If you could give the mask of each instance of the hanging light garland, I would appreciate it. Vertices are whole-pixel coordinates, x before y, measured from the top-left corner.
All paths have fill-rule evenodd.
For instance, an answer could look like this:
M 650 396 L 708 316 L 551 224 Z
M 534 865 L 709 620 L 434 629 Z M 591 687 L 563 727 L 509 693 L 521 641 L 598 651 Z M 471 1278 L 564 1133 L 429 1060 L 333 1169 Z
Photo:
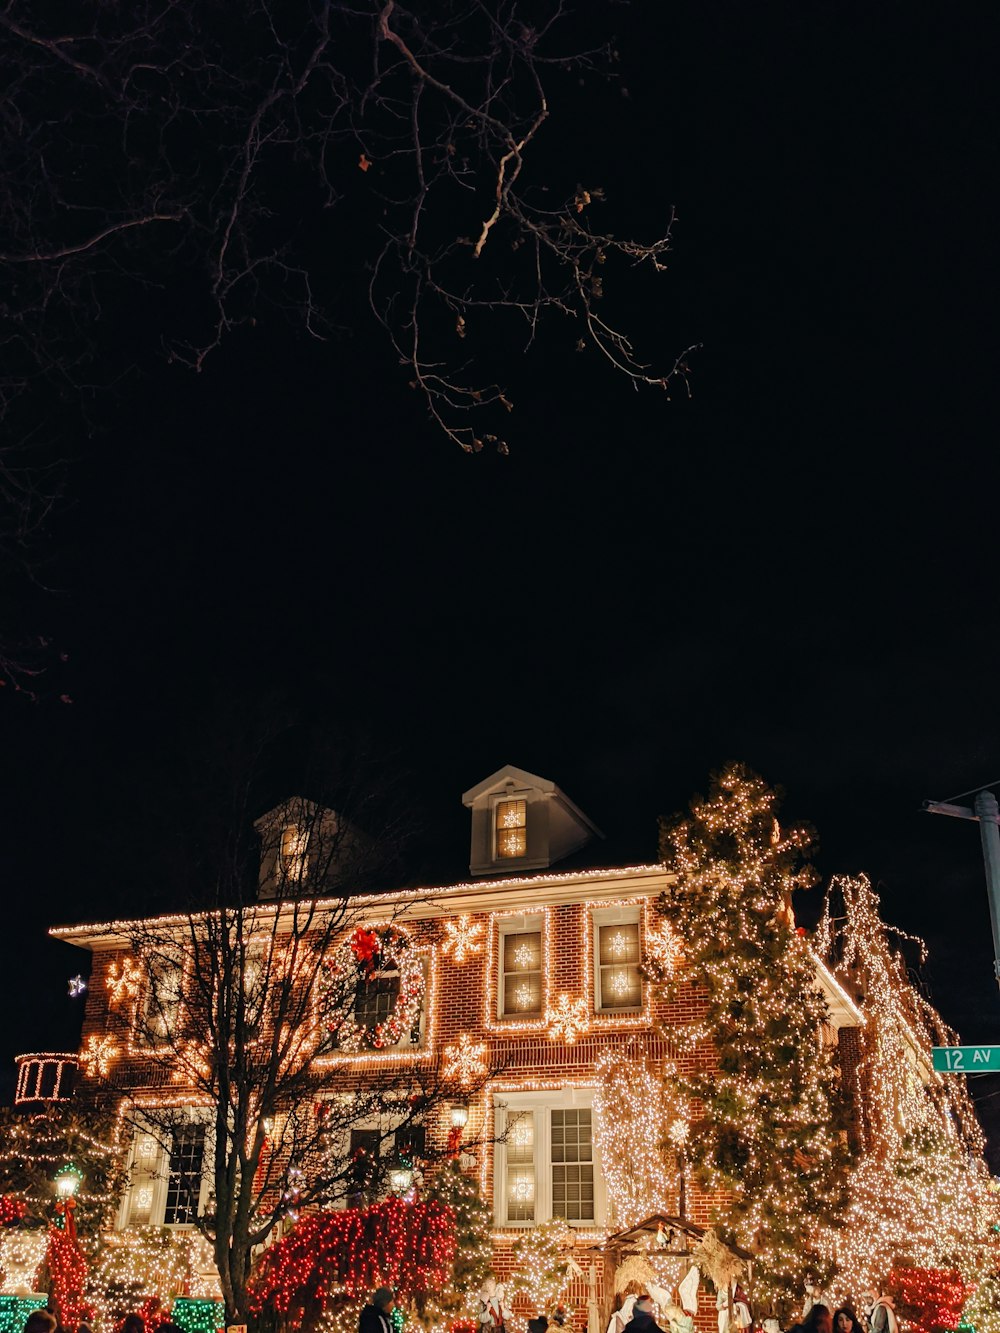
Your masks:
M 379 972 L 399 973 L 399 991 L 392 1010 L 386 1019 L 371 1026 L 359 1024 L 352 1013 L 346 1013 L 342 999 L 336 1006 L 338 1012 L 328 1025 L 340 1049 L 351 1053 L 368 1048 L 378 1051 L 397 1046 L 405 1032 L 412 1032 L 419 1018 L 425 990 L 424 969 L 420 958 L 413 949 L 410 937 L 394 925 L 383 927 L 358 927 L 324 964 L 332 990 L 342 991 L 345 981 L 361 986 L 369 984 Z

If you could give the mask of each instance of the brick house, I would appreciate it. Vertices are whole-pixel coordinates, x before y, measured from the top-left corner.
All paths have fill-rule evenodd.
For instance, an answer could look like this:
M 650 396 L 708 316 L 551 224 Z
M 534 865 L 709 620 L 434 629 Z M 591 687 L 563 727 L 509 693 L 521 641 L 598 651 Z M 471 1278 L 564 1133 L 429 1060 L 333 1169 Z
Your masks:
M 669 1038 L 671 1024 L 697 1014 L 698 997 L 692 990 L 668 1008 L 657 1000 L 641 972 L 642 959 L 665 945 L 654 907 L 667 878 L 660 864 L 594 866 L 600 831 L 555 783 L 513 767 L 504 767 L 462 795 L 471 816 L 469 879 L 431 889 L 373 895 L 363 903 L 366 922 L 393 921 L 411 934 L 426 977 L 420 1015 L 394 1047 L 381 1053 L 317 1052 L 316 1062 L 329 1065 L 334 1091 L 375 1063 L 394 1062 L 452 1072 L 456 1088 L 455 1104 L 435 1107 L 423 1128 L 427 1144 L 444 1149 L 456 1106 L 469 1117 L 463 1135 L 474 1147 L 465 1160 L 493 1206 L 495 1267 L 501 1278 L 510 1268 L 510 1245 L 525 1229 L 552 1216 L 564 1216 L 577 1232 L 582 1273 L 569 1292 L 573 1306 L 587 1309 L 589 1328 L 603 1327 L 611 1302 L 609 1271 L 597 1247 L 619 1228 L 602 1169 L 594 1107 L 598 1062 L 609 1053 L 616 1061 L 681 1059 Z M 122 924 L 58 927 L 52 934 L 95 955 L 82 1031 L 88 1078 L 80 1080 L 83 1095 L 117 1104 L 125 1094 L 168 1105 L 185 1094 L 183 1079 L 167 1081 L 138 1046 L 114 1051 L 107 1043 L 109 994 L 130 965 Z M 146 1225 L 190 1226 L 191 1211 L 207 1199 L 208 1175 L 196 1200 L 181 1182 L 203 1165 L 204 1130 L 195 1119 L 186 1131 L 176 1133 L 171 1154 L 138 1130 L 129 1146 L 131 1182 L 118 1214 L 118 1228 Z M 839 1043 L 848 1080 L 853 1070 L 861 1014 L 831 974 L 817 963 L 817 975 L 830 1007 L 830 1026 L 821 1039 Z M 399 983 L 390 976 L 358 1021 L 375 1022 L 394 1005 Z M 31 1061 L 68 1058 L 22 1056 L 19 1089 L 37 1094 L 47 1073 Z M 685 1214 L 693 1224 L 708 1225 L 711 1200 L 689 1186 Z M 461 1076 L 487 1067 L 503 1069 L 468 1100 L 461 1092 Z M 302 855 L 296 829 L 281 827 L 276 854 L 289 860 Z M 182 971 L 164 990 L 171 1003 L 182 1003 Z M 266 855 L 260 868 L 262 897 L 276 870 Z M 689 1058 L 712 1061 L 710 1048 Z M 363 1145 L 366 1126 L 351 1131 Z

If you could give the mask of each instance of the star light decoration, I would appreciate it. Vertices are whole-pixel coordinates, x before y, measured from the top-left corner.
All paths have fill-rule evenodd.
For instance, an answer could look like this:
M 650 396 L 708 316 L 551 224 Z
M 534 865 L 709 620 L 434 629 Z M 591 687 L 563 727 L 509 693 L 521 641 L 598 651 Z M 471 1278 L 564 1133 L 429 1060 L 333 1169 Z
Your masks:
M 443 953 L 451 955 L 455 963 L 462 964 L 468 958 L 481 954 L 483 946 L 482 938 L 485 927 L 484 922 L 474 922 L 468 914 L 462 914 L 457 919 L 446 921 L 444 926 L 446 934 L 442 947 Z
M 69 997 L 74 999 L 82 996 L 88 990 L 87 982 L 83 976 L 79 974 L 69 979 L 68 984 L 68 991 Z
M 110 1004 L 115 1005 L 127 1000 L 135 999 L 138 995 L 143 972 L 133 959 L 126 957 L 119 962 L 112 963 L 107 975 L 106 984 L 110 994 Z
M 563 1039 L 567 1045 L 574 1045 L 578 1036 L 587 1031 L 590 1024 L 590 1016 L 585 998 L 572 999 L 566 994 L 561 994 L 551 1012 L 548 1033 L 550 1040 L 555 1041 Z
M 459 1036 L 457 1042 L 444 1048 L 444 1068 L 443 1073 L 446 1080 L 457 1080 L 462 1087 L 467 1087 L 477 1079 L 486 1075 L 486 1043 L 474 1043 L 469 1033 L 463 1031 Z
M 106 1077 L 110 1071 L 111 1066 L 121 1053 L 120 1049 L 110 1035 L 99 1036 L 93 1033 L 88 1039 L 79 1057 L 80 1063 L 87 1077 Z

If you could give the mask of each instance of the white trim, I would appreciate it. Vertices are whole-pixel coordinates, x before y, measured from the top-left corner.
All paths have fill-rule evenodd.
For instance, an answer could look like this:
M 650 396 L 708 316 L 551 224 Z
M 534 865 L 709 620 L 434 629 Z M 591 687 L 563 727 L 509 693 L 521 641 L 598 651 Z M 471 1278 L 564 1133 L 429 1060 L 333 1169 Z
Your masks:
M 591 1109 L 592 1114 L 592 1151 L 594 1194 L 594 1219 L 566 1218 L 572 1225 L 595 1228 L 605 1226 L 608 1212 L 606 1187 L 594 1129 L 593 1088 L 564 1086 L 546 1091 L 493 1093 L 494 1122 L 497 1139 L 494 1150 L 493 1191 L 494 1226 L 522 1231 L 552 1217 L 551 1110 Z M 534 1111 L 534 1164 L 535 1178 L 534 1219 L 525 1222 L 508 1221 L 506 1207 L 507 1148 L 503 1140 L 509 1117 L 528 1110 Z
M 594 1013 L 600 1015 L 634 1015 L 643 1013 L 645 1000 L 644 979 L 639 973 L 640 995 L 639 1004 L 631 1006 L 604 1006 L 601 986 L 600 935 L 601 927 L 611 925 L 635 925 L 637 929 L 639 949 L 639 958 L 635 966 L 640 968 L 642 960 L 642 926 L 640 906 L 637 902 L 634 906 L 615 906 L 591 909 Z
M 497 981 L 496 1020 L 508 1019 L 530 1021 L 544 1018 L 546 1003 L 546 917 L 544 913 L 526 913 L 521 915 L 511 915 L 503 918 L 497 925 Z M 538 933 L 540 937 L 539 962 L 539 1008 L 537 1012 L 520 1010 L 505 1013 L 505 974 L 504 967 L 505 939 L 508 935 Z

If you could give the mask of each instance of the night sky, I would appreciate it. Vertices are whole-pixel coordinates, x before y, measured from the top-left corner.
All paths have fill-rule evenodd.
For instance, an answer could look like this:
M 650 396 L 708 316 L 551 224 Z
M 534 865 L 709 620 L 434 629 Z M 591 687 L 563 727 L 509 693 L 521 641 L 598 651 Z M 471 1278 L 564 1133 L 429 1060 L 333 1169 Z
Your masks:
M 231 703 L 280 699 L 305 719 L 348 718 L 401 773 L 432 835 L 426 865 L 459 876 L 468 850 L 460 792 L 508 761 L 556 780 L 608 835 L 609 860 L 653 859 L 658 815 L 678 810 L 723 760 L 741 758 L 787 790 L 785 813 L 818 826 L 822 875 L 865 870 L 880 885 L 887 917 L 931 946 L 922 977 L 934 1001 L 969 1042 L 1000 1041 L 1000 1017 L 977 827 L 920 813 L 920 803 L 1000 780 L 996 538 L 997 85 L 994 5 L 650 3 L 608 7 L 620 38 L 621 84 L 589 89 L 545 132 L 584 183 L 603 185 L 615 216 L 648 237 L 677 206 L 672 263 L 631 314 L 640 351 L 662 363 L 693 342 L 691 392 L 635 394 L 557 332 L 522 367 L 519 347 L 507 352 L 519 384 L 508 456 L 463 454 L 435 433 L 371 322 L 321 345 L 278 320 L 234 336 L 202 373 L 144 362 L 95 408 L 96 430 L 70 442 L 67 497 L 53 517 L 40 588 L 10 591 L 21 626 L 47 634 L 69 660 L 51 667 L 37 704 L 3 691 L 3 882 L 8 908 L 2 1065 L 17 1051 L 72 1044 L 79 1017 L 64 984 L 86 959 L 45 938 L 48 925 L 148 907 L 162 852 L 140 816 L 161 806 Z M 1000 1081 L 981 1080 L 977 1093 L 1000 1165 Z M 330 251 L 350 282 L 352 256 Z

